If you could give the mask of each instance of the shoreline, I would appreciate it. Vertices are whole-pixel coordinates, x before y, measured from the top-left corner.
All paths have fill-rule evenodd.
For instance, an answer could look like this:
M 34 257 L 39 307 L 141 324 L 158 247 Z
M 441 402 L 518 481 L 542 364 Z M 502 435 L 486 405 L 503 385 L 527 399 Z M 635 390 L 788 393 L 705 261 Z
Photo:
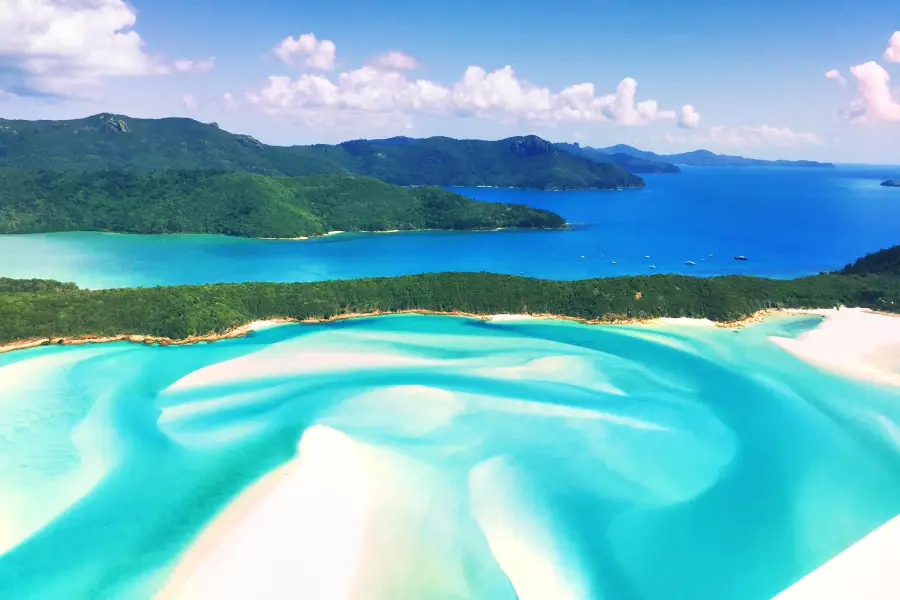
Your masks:
M 375 311 L 363 313 L 345 313 L 328 317 L 300 319 L 285 317 L 275 317 L 251 321 L 223 332 L 192 335 L 182 338 L 133 333 L 99 336 L 87 334 L 26 339 L 0 344 L 0 354 L 37 347 L 53 345 L 77 345 L 118 342 L 126 342 L 162 346 L 179 346 L 241 338 L 254 331 L 280 324 L 321 324 L 350 319 L 379 317 L 384 316 L 418 314 L 422 315 L 460 317 L 499 322 L 529 319 L 544 319 L 570 321 L 588 325 L 648 325 L 659 324 L 704 325 L 725 328 L 738 328 L 762 321 L 769 317 L 777 315 L 808 315 L 831 309 L 765 309 L 735 321 L 714 321 L 704 318 L 678 317 L 629 318 L 616 315 L 600 319 L 588 319 L 563 315 L 544 313 L 500 314 L 482 314 L 459 311 L 439 311 L 424 309 L 408 309 L 397 311 Z M 874 314 L 882 314 L 899 317 L 890 313 L 877 313 L 870 311 Z
M 314 234 L 306 236 L 288 237 L 257 237 L 248 239 L 272 241 L 300 241 L 320 239 L 343 234 L 383 234 L 406 233 L 443 232 L 478 233 L 486 233 L 504 231 L 562 231 L 571 230 L 571 224 L 567 222 L 561 227 L 534 228 L 522 227 L 500 227 L 488 229 L 436 229 L 432 228 L 410 229 L 373 230 L 337 231 L 332 231 L 322 234 Z

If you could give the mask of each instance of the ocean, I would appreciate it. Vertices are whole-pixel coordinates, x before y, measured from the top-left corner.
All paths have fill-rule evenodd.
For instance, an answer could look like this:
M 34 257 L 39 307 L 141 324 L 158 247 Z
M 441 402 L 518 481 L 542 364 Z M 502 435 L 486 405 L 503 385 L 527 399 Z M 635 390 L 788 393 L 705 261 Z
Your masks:
M 0 276 L 61 279 L 91 288 L 247 281 L 308 281 L 446 271 L 486 271 L 553 279 L 576 279 L 630 274 L 677 273 L 700 275 L 742 274 L 791 278 L 840 268 L 861 255 L 900 243 L 900 192 L 879 185 L 884 178 L 900 178 L 900 167 L 842 166 L 832 170 L 784 168 L 686 168 L 680 175 L 647 175 L 648 187 L 643 190 L 555 192 L 484 188 L 462 188 L 455 190 L 480 200 L 526 204 L 559 212 L 572 226 L 568 231 L 418 232 L 384 234 L 344 234 L 311 240 L 293 241 L 256 240 L 204 235 L 125 235 L 101 233 L 62 233 L 31 235 L 0 235 Z M 736 255 L 747 256 L 747 261 L 734 261 Z

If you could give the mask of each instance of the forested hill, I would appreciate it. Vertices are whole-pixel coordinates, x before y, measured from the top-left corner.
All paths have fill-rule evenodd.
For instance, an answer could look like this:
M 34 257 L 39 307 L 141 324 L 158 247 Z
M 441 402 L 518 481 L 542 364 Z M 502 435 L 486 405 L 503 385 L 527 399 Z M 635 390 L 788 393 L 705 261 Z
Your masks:
M 555 148 L 553 144 L 535 136 L 516 137 L 497 141 L 462 140 L 440 137 L 422 139 L 400 138 L 353 141 L 344 144 L 282 147 L 266 145 L 250 136 L 228 133 L 217 126 L 183 118 L 139 119 L 102 113 L 85 119 L 62 121 L 17 121 L 0 119 L 0 166 L 30 169 L 37 167 L 50 170 L 118 170 L 147 171 L 196 169 L 247 172 L 270 175 L 299 176 L 328 173 L 349 173 L 373 177 L 399 185 L 489 186 L 546 189 L 609 189 L 644 186 L 643 180 L 614 164 L 598 164 Z
M 478 202 L 436 187 L 405 188 L 354 175 L 318 175 L 306 177 L 271 177 L 247 173 L 194 171 L 163 171 L 151 173 L 109 172 L 34 172 L 0 168 L 0 233 L 26 233 L 60 231 L 100 231 L 142 233 L 210 233 L 254 237 L 296 237 L 323 234 L 329 231 L 370 231 L 422 229 L 564 228 L 563 218 L 551 212 L 520 205 Z

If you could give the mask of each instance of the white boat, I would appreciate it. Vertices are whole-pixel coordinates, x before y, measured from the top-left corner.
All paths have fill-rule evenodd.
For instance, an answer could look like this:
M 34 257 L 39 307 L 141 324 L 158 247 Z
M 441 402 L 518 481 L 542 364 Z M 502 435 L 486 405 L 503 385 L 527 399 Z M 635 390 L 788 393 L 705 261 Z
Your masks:
M 649 255 L 645 255 L 644 259 L 645 258 L 646 259 L 650 259 L 651 257 Z
M 652 264 L 648 267 L 651 269 L 656 269 L 655 265 Z
M 695 265 L 697 264 L 693 261 L 689 260 L 684 262 L 686 263 L 684 264 L 689 265 Z

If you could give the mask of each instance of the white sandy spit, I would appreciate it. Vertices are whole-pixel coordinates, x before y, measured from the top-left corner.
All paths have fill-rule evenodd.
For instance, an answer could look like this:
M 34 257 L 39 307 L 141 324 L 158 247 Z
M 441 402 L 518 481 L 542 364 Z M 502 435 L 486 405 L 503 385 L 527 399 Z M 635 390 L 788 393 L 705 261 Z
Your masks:
M 231 504 L 204 532 L 180 562 L 168 584 L 157 599 L 219 600 L 253 598 L 307 598 L 319 600 L 342 600 L 350 597 L 362 552 L 362 537 L 369 483 L 360 449 L 350 438 L 332 429 L 316 426 L 306 432 L 301 441 L 299 458 L 266 476 Z
M 900 597 L 900 570 L 897 566 L 900 555 L 900 516 L 893 519 L 775 597 L 775 600 L 893 600 Z
M 856 308 L 801 311 L 807 314 L 824 315 L 824 321 L 816 327 L 794 339 L 772 336 L 769 340 L 803 360 L 853 376 L 879 382 L 900 385 L 900 374 L 883 366 L 885 357 L 900 354 L 900 317 Z

